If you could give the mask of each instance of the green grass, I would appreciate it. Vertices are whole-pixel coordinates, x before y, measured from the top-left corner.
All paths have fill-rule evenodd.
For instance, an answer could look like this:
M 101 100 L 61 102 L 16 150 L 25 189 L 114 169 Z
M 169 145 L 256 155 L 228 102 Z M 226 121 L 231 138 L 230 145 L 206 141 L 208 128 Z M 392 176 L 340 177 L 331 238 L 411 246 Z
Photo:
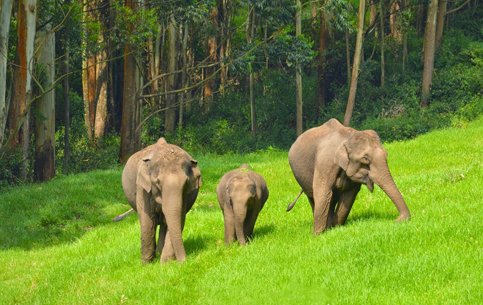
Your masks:
M 316 237 L 311 234 L 312 218 L 307 200 L 303 198 L 289 214 L 285 212 L 286 205 L 295 197 L 299 190 L 288 165 L 286 151 L 267 151 L 247 155 L 197 156 L 202 169 L 203 187 L 193 210 L 188 214 L 184 238 L 188 257 L 186 263 L 153 264 L 143 265 L 140 260 L 138 221 L 134 214 L 118 224 L 111 222 L 112 217 L 128 209 L 120 185 L 121 168 L 57 178 L 48 183 L 4 189 L 0 195 L 0 304 L 483 304 L 483 209 L 483 117 L 463 128 L 436 131 L 411 141 L 388 144 L 389 163 L 396 181 L 414 216 L 409 223 L 396 224 L 397 210 L 379 188 L 370 194 L 365 187 L 359 195 L 347 224 Z M 266 178 L 270 191 L 270 197 L 256 224 L 254 240 L 246 248 L 235 245 L 227 247 L 223 244 L 223 221 L 214 190 L 222 174 L 246 161 Z

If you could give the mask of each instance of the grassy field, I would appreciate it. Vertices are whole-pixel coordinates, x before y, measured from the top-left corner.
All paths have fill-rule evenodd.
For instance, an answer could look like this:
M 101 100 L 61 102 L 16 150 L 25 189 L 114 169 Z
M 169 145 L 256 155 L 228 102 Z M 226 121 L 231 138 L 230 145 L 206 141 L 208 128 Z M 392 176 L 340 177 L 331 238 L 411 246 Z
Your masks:
M 316 237 L 311 234 L 312 216 L 307 200 L 302 198 L 291 213 L 284 212 L 287 204 L 293 200 L 299 189 L 291 173 L 285 151 L 268 151 L 246 155 L 217 156 L 213 155 L 195 156 L 200 162 L 203 178 L 202 190 L 192 211 L 188 214 L 184 237 L 188 257 L 186 263 L 153 264 L 143 265 L 140 260 L 139 224 L 134 214 L 118 224 L 111 222 L 112 217 L 128 209 L 120 184 L 121 168 L 56 178 L 52 182 L 2 190 L 0 196 L 0 304 L 483 304 L 483 117 L 462 128 L 437 131 L 407 142 L 388 144 L 389 164 L 396 181 L 413 215 L 411 222 L 399 224 L 392 221 L 398 216 L 395 207 L 379 188 L 370 194 L 365 187 L 359 195 L 347 224 Z M 271 194 L 256 224 L 254 240 L 246 247 L 223 245 L 223 221 L 214 190 L 222 174 L 246 161 L 266 178 Z

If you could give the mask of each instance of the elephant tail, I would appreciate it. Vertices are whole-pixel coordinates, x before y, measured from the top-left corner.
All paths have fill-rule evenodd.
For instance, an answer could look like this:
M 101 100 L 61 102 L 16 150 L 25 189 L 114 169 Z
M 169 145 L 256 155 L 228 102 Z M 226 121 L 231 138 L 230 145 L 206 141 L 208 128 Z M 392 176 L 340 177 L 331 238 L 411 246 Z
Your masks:
M 304 190 L 301 190 L 296 198 L 293 202 L 288 205 L 286 211 L 289 212 L 293 208 L 300 197 L 302 195 L 303 191 Z
M 134 209 L 132 208 L 127 211 L 117 216 L 111 221 L 116 222 L 123 220 L 126 217 L 133 212 L 134 212 Z

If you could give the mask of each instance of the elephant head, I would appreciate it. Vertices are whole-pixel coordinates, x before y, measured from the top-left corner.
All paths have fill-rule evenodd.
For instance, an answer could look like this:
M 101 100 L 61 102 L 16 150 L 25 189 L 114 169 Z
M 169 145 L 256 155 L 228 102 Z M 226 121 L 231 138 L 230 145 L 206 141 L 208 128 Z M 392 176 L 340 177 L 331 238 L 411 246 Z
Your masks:
M 371 130 L 359 131 L 354 130 L 347 139 L 341 143 L 336 152 L 335 162 L 344 170 L 348 178 L 359 183 L 366 184 L 369 190 L 373 192 L 373 183 L 379 185 L 388 196 L 392 200 L 399 212 L 398 221 L 410 218 L 410 213 L 408 208 L 390 173 L 387 163 L 387 154 L 380 142 L 380 140 L 376 132 Z

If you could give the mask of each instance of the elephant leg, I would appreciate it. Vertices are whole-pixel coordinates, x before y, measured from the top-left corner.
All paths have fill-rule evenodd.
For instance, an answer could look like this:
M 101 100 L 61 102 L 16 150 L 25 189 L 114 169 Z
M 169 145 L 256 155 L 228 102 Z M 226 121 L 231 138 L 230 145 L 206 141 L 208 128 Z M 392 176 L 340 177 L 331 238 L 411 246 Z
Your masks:
M 340 197 L 339 202 L 336 213 L 337 215 L 337 221 L 336 225 L 342 225 L 345 223 L 357 195 L 361 187 L 360 183 L 358 185 L 351 188 L 342 193 Z
M 337 202 L 339 201 L 340 195 L 338 192 L 333 192 L 332 198 L 330 203 L 329 210 L 328 222 L 327 227 L 329 228 L 333 227 L 337 224 L 336 209 Z
M 329 176 L 323 175 L 316 171 L 314 175 L 313 191 L 314 197 L 314 234 L 317 235 L 324 231 L 328 228 L 328 224 L 329 212 L 333 194 L 332 188 L 332 184 L 328 181 L 335 181 L 335 177 L 331 180 Z
M 252 238 L 253 236 L 254 229 L 255 223 L 259 213 L 260 209 L 253 208 L 248 214 L 247 212 L 247 217 L 245 221 L 244 226 L 245 236 L 249 237 L 247 238 Z
M 151 198 L 149 194 L 142 190 L 138 189 L 136 197 L 136 201 L 137 207 L 141 230 L 141 254 L 143 262 L 149 262 L 154 259 L 155 255 L 155 248 L 156 244 L 155 237 L 156 232 L 157 220 L 155 215 L 152 210 L 151 202 Z
M 169 229 L 168 229 L 165 236 L 163 249 L 161 253 L 160 261 L 163 262 L 168 262 L 168 261 L 176 259 L 175 253 L 174 250 L 169 233 Z
M 235 231 L 237 240 L 238 240 L 241 245 L 245 245 L 246 243 L 246 238 L 244 230 L 244 224 L 247 212 L 246 207 L 241 204 L 240 203 L 238 208 L 234 207 Z
M 164 247 L 166 235 L 167 233 L 167 228 L 166 224 L 164 220 L 160 220 L 159 223 L 159 227 L 158 240 L 156 248 L 156 252 L 158 253 L 162 253 Z
M 225 233 L 224 238 L 225 244 L 229 244 L 233 242 L 236 238 L 235 231 L 234 215 L 231 205 L 230 207 L 228 202 L 224 206 L 223 212 L 224 220 L 224 230 L 225 228 L 224 235 Z
M 312 213 L 314 213 L 314 203 L 315 205 L 314 200 L 312 197 L 308 197 L 307 195 L 308 200 L 312 210 Z

